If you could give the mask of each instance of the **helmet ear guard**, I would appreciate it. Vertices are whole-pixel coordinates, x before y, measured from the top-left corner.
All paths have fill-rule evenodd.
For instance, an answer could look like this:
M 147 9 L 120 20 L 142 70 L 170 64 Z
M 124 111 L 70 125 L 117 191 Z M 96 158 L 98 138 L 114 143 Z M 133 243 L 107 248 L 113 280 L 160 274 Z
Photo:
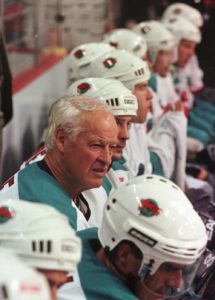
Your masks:
M 74 231 L 70 226 L 67 218 L 52 207 L 44 204 L 32 203 L 21 200 L 8 199 L 0 202 L 0 220 L 5 220 L 0 222 L 0 241 L 2 249 L 11 249 L 29 265 L 36 268 L 51 270 L 73 271 L 80 260 L 81 254 L 81 246 L 80 239 L 76 236 Z
M 74 96 L 93 97 L 105 102 L 110 108 L 114 116 L 118 116 L 127 115 L 136 116 L 138 106 L 136 97 L 118 80 L 101 78 L 84 78 L 73 83 L 67 90 L 67 94 Z

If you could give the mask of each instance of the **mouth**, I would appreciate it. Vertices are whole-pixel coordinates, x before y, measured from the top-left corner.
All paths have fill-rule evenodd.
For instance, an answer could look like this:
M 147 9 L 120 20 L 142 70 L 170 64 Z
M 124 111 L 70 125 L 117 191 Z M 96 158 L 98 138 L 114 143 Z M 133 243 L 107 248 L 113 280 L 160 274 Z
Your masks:
M 125 148 L 125 144 L 121 145 L 117 145 L 115 149 L 117 151 L 121 151 Z
M 108 170 L 108 168 L 104 168 L 100 167 L 102 168 L 94 168 L 92 171 L 99 177 L 104 177 L 106 174 Z

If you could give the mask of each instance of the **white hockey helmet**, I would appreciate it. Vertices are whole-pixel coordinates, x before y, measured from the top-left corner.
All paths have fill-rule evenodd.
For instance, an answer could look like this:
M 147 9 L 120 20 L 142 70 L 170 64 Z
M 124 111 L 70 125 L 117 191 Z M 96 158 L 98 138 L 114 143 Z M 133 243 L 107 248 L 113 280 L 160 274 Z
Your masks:
M 207 236 L 204 224 L 199 216 L 193 208 L 190 202 L 180 188 L 171 181 L 159 176 L 151 175 L 145 175 L 137 177 L 126 185 L 111 194 L 106 204 L 104 212 L 102 225 L 98 232 L 99 239 L 103 247 L 110 250 L 114 249 L 121 241 L 126 240 L 133 242 L 143 254 L 142 264 L 139 272 L 140 276 L 145 272 L 146 267 L 152 276 L 164 263 L 180 264 L 187 267 L 183 283 L 179 292 L 182 293 L 190 284 L 190 280 L 194 278 L 191 275 L 192 269 L 196 271 L 198 259 L 204 251 L 207 241 Z
M 179 3 L 174 3 L 168 6 L 165 10 L 162 16 L 162 20 L 169 19 L 173 17 L 178 16 L 182 17 L 188 20 L 194 25 L 198 28 L 200 28 L 203 24 L 203 18 L 200 12 L 195 8 L 187 4 L 178 2 Z
M 116 79 L 121 81 L 128 89 L 132 91 L 135 85 L 149 80 L 150 76 L 150 72 L 147 63 L 125 50 L 115 50 L 100 56 L 91 64 L 90 76 L 95 77 L 99 77 Z
M 142 22 L 134 26 L 133 30 L 144 37 L 147 43 L 148 51 L 152 63 L 155 63 L 158 52 L 164 50 L 169 50 L 173 49 L 175 45 L 175 41 L 173 36 L 165 27 L 161 22 L 157 21 L 148 21 L 146 22 Z
M 103 43 L 95 42 L 93 43 L 88 43 L 80 45 L 74 48 L 69 55 L 69 79 L 70 83 L 71 83 L 76 80 L 89 76 L 90 65 L 94 59 L 107 52 L 109 52 L 115 48 L 113 47 L 107 43 Z
M 81 246 L 80 239 L 76 236 L 74 231 L 70 226 L 67 218 L 52 207 L 48 205 L 29 202 L 21 200 L 8 199 L 0 201 L 0 244 L 3 249 L 13 249 L 17 255 L 23 259 L 28 265 L 40 269 L 54 270 L 61 271 L 73 271 L 80 260 L 81 252 Z
M 141 58 L 146 54 L 147 50 L 147 45 L 145 40 L 144 37 L 143 37 L 128 29 L 123 28 L 121 29 L 115 29 L 109 33 L 104 36 L 104 42 L 108 43 L 112 46 L 113 46 L 117 49 L 127 50 L 129 52 Z
M 181 40 L 186 40 L 191 41 L 197 43 L 197 44 L 201 42 L 201 34 L 198 28 L 189 21 L 183 18 L 183 17 L 176 16 L 168 19 L 164 19 L 163 23 L 168 30 L 172 33 L 175 39 L 176 44 L 179 44 Z
M 137 100 L 135 96 L 118 80 L 101 78 L 85 78 L 75 82 L 68 88 L 67 93 L 73 96 L 77 96 L 81 95 L 85 97 L 91 97 L 99 99 L 107 104 L 110 108 L 114 116 L 118 116 L 127 115 L 136 116 L 138 107 Z
M 8 253 L 0 252 L 0 264 L 1 268 L 0 277 L 0 299 L 3 300 L 51 300 L 51 298 L 48 284 L 44 276 L 40 273 L 28 267 L 20 260 L 15 256 Z

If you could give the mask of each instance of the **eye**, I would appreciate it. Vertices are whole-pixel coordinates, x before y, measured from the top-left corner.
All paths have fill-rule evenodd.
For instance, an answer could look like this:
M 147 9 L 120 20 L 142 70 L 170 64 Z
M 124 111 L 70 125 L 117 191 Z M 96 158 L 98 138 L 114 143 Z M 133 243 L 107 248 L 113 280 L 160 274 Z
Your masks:
M 116 117 L 116 122 L 118 126 L 122 126 L 123 123 L 121 119 L 117 118 Z

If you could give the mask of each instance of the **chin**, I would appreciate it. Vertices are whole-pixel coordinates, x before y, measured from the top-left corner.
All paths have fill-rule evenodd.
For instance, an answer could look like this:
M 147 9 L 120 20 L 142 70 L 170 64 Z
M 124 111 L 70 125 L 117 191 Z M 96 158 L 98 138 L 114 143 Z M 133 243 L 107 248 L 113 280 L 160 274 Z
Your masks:
M 117 153 L 114 153 L 113 157 L 112 158 L 113 162 L 114 161 L 121 159 L 122 155 L 122 151 L 121 151 Z
M 88 183 L 88 188 L 86 189 L 100 188 L 98 187 L 102 186 L 103 181 L 104 177 L 101 178 L 97 179 L 99 178 L 92 180 L 92 181 Z

